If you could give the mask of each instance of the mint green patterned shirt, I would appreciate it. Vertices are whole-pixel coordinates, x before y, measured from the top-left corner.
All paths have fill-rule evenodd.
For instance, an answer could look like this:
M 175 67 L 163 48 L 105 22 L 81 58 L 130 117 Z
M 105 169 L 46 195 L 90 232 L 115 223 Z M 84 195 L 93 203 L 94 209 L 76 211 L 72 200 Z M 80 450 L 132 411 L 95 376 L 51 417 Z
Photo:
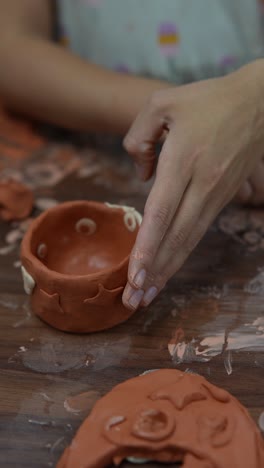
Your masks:
M 60 40 L 67 44 L 70 49 L 85 59 L 108 68 L 134 74 L 156 77 L 179 83 L 225 74 L 241 65 L 264 55 L 263 17 L 264 2 L 253 0 L 58 0 Z

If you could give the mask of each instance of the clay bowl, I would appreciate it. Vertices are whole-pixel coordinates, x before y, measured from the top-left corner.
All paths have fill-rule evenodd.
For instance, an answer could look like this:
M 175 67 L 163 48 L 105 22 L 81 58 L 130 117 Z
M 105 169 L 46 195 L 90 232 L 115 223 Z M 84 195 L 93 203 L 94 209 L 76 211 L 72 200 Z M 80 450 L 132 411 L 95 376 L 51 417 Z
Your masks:
M 126 320 L 133 313 L 122 305 L 122 292 L 126 283 L 129 256 L 135 240 L 141 220 L 141 216 L 134 208 L 86 201 L 77 201 L 64 203 L 48 210 L 38 217 L 31 225 L 22 242 L 21 252 L 22 270 L 25 292 L 31 296 L 31 303 L 34 313 L 47 323 L 60 330 L 74 332 L 92 332 L 110 328 Z

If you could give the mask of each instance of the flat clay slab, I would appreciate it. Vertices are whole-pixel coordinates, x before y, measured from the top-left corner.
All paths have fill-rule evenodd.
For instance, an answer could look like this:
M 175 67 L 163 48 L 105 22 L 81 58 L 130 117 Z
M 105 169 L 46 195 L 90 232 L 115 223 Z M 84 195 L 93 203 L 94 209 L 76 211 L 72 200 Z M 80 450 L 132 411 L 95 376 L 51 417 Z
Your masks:
M 31 296 L 32 309 L 40 318 L 54 327 L 64 331 L 79 332 L 93 332 L 109 328 L 126 320 L 134 312 L 125 308 L 122 303 L 122 293 L 127 280 L 127 275 L 129 256 L 135 241 L 141 219 L 141 216 L 134 208 L 86 201 L 63 203 L 46 211 L 32 223 L 23 240 L 21 250 L 22 270 L 25 292 Z
M 182 372 L 172 369 L 151 372 L 129 380 L 117 386 L 104 397 L 97 402 L 88 418 L 83 423 L 69 447 L 65 451 L 56 468 L 104 468 L 115 462 L 116 466 L 126 459 L 136 463 L 149 461 L 164 462 L 180 462 L 186 468 L 264 468 L 264 442 L 258 429 L 245 408 L 228 392 L 213 385 L 201 376 Z

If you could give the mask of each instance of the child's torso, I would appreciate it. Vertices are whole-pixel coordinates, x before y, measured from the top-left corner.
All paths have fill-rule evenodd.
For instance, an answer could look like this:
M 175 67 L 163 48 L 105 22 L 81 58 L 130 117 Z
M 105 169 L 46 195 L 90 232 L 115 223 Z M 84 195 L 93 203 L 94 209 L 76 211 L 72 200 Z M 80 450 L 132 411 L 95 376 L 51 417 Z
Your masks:
M 187 81 L 225 73 L 236 67 L 253 59 L 264 55 L 261 2 L 256 0 L 59 0 L 59 23 L 62 39 L 67 41 L 70 48 L 81 56 L 93 62 L 113 69 L 168 79 L 178 82 Z

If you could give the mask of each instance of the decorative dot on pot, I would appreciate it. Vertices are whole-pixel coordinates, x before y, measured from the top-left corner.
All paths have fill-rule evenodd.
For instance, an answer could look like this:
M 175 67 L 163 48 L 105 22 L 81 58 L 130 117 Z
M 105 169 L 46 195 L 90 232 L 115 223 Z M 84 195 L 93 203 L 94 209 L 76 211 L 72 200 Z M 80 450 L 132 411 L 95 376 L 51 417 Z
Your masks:
M 32 309 L 41 319 L 60 330 L 81 333 L 97 331 L 110 328 L 126 320 L 133 312 L 125 308 L 122 303 L 122 294 L 127 278 L 129 255 L 134 244 L 142 217 L 134 208 L 130 207 L 87 201 L 76 201 L 63 203 L 44 212 L 32 223 L 22 242 L 21 252 L 22 272 L 25 292 L 30 295 Z

